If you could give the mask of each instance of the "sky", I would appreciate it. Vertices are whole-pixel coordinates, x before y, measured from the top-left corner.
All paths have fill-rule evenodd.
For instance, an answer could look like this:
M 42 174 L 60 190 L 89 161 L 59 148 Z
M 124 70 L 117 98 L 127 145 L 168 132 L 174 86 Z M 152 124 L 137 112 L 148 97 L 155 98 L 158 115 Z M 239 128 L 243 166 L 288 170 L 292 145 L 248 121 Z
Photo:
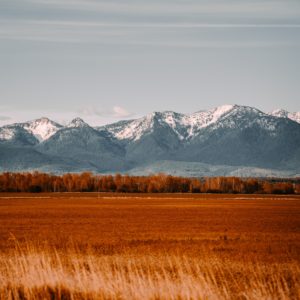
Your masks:
M 300 0 L 113 0 L 0 0 L 0 125 L 16 122 L 21 122 L 45 116 L 64 124 L 78 116 L 92 125 L 101 125 L 124 119 L 136 118 L 155 111 L 171 110 L 176 112 L 189 113 L 225 104 L 236 104 L 253 106 L 266 112 L 281 108 L 291 111 L 300 111 Z

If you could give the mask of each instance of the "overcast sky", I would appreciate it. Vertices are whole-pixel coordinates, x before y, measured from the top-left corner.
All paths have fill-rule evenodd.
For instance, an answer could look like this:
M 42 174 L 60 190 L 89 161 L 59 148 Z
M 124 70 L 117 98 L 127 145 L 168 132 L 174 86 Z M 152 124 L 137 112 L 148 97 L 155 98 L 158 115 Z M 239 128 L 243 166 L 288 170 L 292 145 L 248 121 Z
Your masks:
M 0 125 L 45 116 L 64 123 L 79 115 L 93 126 L 128 118 L 134 118 L 154 111 L 171 110 L 188 113 L 225 104 L 238 104 L 254 106 L 264 111 L 282 108 L 292 111 L 300 111 L 300 0 L 295 0 L 110 0 L 0 0 Z

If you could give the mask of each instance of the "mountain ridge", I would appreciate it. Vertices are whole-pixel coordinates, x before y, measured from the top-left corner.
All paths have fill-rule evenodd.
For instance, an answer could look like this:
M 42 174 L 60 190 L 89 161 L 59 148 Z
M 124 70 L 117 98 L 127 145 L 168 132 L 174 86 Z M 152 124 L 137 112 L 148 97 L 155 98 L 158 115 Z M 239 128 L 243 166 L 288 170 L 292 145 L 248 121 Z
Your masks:
M 137 119 L 127 120 L 121 120 L 113 123 L 100 126 L 91 126 L 79 117 L 77 117 L 72 120 L 65 126 L 53 121 L 46 117 L 43 117 L 21 123 L 8 124 L 0 127 L 0 140 L 7 140 L 13 136 L 13 130 L 9 130 L 17 127 L 21 127 L 29 133 L 36 137 L 39 142 L 46 140 L 56 133 L 57 131 L 66 127 L 89 126 L 98 130 L 107 130 L 119 139 L 132 139 L 137 140 L 143 133 L 143 129 L 148 126 L 142 126 L 143 128 L 138 128 L 141 124 L 151 126 L 155 117 L 159 116 L 163 117 L 165 123 L 174 129 L 181 138 L 183 138 L 182 134 L 176 130 L 176 123 L 188 127 L 190 132 L 186 133 L 189 137 L 193 135 L 195 129 L 202 129 L 217 122 L 222 116 L 226 115 L 236 108 L 250 109 L 254 109 L 263 114 L 281 118 L 286 118 L 294 121 L 300 124 L 300 112 L 289 112 L 283 109 L 276 109 L 269 113 L 265 113 L 253 107 L 237 105 L 230 105 L 223 105 L 207 110 L 200 110 L 194 113 L 186 114 L 170 111 L 161 111 L 153 112 L 147 115 Z M 123 129 L 124 125 L 128 125 L 132 127 L 132 131 Z M 136 129 L 137 133 L 133 134 Z
M 175 163 L 179 167 L 193 164 L 199 167 L 209 165 L 232 166 L 232 168 L 219 168 L 220 172 L 231 174 L 237 168 L 246 174 L 250 174 L 252 169 L 259 174 L 267 170 L 272 174 L 300 174 L 300 122 L 295 121 L 294 116 L 298 114 L 285 113 L 280 110 L 270 113 L 265 113 L 253 107 L 236 105 L 224 105 L 209 110 L 186 114 L 170 111 L 154 112 L 138 119 L 125 120 L 102 126 L 91 126 L 79 118 L 75 118 L 68 125 L 63 126 L 45 117 L 23 123 L 16 123 L 0 127 L 0 151 L 5 159 L 0 162 L 0 171 L 11 170 L 47 170 L 51 172 L 90 170 L 94 172 L 130 172 L 130 170 L 142 170 L 143 165 L 153 165 L 160 161 L 186 162 L 186 164 Z M 171 164 L 164 164 L 166 173 L 175 171 Z M 25 152 L 22 159 L 22 148 Z M 214 171 L 209 173 L 214 174 L 219 173 Z M 199 170 L 198 174 L 204 174 Z

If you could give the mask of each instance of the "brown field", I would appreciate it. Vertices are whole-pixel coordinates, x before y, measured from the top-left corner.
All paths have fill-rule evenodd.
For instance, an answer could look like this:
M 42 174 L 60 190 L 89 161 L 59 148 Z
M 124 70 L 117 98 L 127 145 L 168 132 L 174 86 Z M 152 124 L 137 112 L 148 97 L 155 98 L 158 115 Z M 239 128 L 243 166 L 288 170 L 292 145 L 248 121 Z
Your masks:
M 0 299 L 300 299 L 300 196 L 248 195 L 166 194 L 99 194 L 95 193 L 23 194 L 1 193 L 0 198 Z

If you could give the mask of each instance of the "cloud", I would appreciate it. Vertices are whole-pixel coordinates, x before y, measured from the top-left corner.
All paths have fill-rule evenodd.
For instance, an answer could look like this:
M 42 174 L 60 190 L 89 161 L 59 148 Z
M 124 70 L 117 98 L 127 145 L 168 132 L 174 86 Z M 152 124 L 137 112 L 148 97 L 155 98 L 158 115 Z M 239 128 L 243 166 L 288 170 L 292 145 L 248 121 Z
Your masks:
M 89 117 L 95 116 L 102 117 L 126 118 L 133 117 L 135 114 L 131 112 L 120 106 L 116 105 L 111 108 L 107 109 L 100 109 L 94 106 L 89 106 L 82 108 L 80 108 L 77 112 L 81 115 Z
M 114 115 L 113 113 L 114 117 L 119 118 L 127 118 L 133 116 L 134 114 L 119 106 L 114 106 L 113 109 Z

